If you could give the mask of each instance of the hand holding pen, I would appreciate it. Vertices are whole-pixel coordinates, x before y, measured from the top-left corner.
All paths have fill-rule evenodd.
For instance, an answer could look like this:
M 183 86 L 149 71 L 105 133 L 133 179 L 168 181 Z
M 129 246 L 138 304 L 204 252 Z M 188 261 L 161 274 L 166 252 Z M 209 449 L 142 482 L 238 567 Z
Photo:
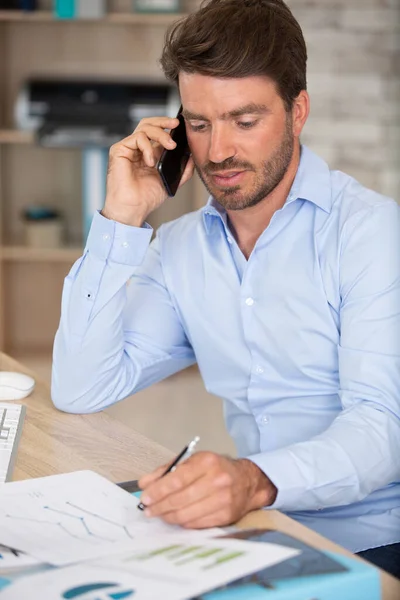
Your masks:
M 173 472 L 177 468 L 178 464 L 182 462 L 192 454 L 196 446 L 200 439 L 200 437 L 196 436 L 176 457 L 166 470 L 160 475 L 163 477 L 169 473 Z M 140 501 L 137 508 L 142 511 L 147 507 Z
M 192 529 L 206 528 L 233 524 L 250 511 L 273 504 L 277 495 L 277 488 L 264 472 L 252 460 L 245 458 L 236 459 L 209 451 L 196 452 L 183 465 L 172 472 L 180 460 L 193 448 L 194 443 L 183 450 L 171 464 L 163 466 L 139 480 L 139 488 L 143 490 L 141 498 L 141 507 L 147 517 L 161 518 L 165 523 L 177 525 Z

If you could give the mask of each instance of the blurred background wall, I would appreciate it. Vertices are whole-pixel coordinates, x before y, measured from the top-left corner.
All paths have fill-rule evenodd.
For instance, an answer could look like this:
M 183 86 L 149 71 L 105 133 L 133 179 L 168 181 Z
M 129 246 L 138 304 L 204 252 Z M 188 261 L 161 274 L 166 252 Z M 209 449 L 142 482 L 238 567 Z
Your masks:
M 102 20 L 56 22 L 52 16 L 52 0 L 38 0 L 39 13 L 29 16 L 0 12 L 0 348 L 19 358 L 49 380 L 52 340 L 58 323 L 62 282 L 72 263 L 79 256 L 83 244 L 81 155 L 77 149 L 52 150 L 36 146 L 31 136 L 16 129 L 13 115 L 16 99 L 22 84 L 30 77 L 93 77 L 118 80 L 140 78 L 163 79 L 158 64 L 166 27 L 173 17 L 153 15 L 132 19 L 132 0 L 115 0 L 108 2 L 108 16 Z M 330 166 L 347 172 L 369 187 L 400 200 L 400 9 L 398 0 L 288 0 L 303 29 L 309 52 L 308 86 L 311 97 L 311 114 L 303 135 L 303 142 L 329 162 Z M 202 436 L 203 446 L 219 451 L 235 452 L 223 428 L 220 401 L 205 392 L 196 369 L 192 368 L 108 410 L 175 451 L 194 433 Z M 66 233 L 66 245 L 58 249 L 27 249 L 24 245 L 21 210 L 43 203 L 62 211 Z M 196 181 L 151 217 L 154 226 L 197 208 L 205 202 L 206 194 Z M 182 2 L 183 10 L 193 10 L 199 3 L 195 0 Z
M 400 13 L 399 0 L 290 0 L 289 4 L 303 29 L 309 52 L 308 75 L 308 84 L 311 97 L 311 115 L 303 135 L 303 141 L 328 161 L 332 167 L 349 173 L 366 186 L 400 200 L 400 171 L 399 167 L 400 145 Z

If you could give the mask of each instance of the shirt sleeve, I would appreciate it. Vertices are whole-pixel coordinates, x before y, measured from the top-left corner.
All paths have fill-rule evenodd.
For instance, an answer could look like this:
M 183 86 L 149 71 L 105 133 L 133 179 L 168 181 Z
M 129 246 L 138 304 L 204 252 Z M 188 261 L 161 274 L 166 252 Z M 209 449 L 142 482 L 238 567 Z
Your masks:
M 372 208 L 363 218 L 355 218 L 345 226 L 340 260 L 341 328 L 338 351 L 340 387 L 339 394 L 343 409 L 326 431 L 310 440 L 277 450 L 248 457 L 260 467 L 279 489 L 276 501 L 272 507 L 288 511 L 315 510 L 357 502 L 379 488 L 400 480 L 400 209 L 395 203 L 384 202 Z
M 84 413 L 98 411 L 194 363 L 194 355 L 175 310 L 164 280 L 160 251 L 159 236 L 149 245 L 153 229 L 147 225 L 140 228 L 127 226 L 107 219 L 97 212 L 93 220 L 84 254 L 73 266 L 64 283 L 60 324 L 54 341 L 52 380 L 52 398 L 56 407 L 67 412 Z

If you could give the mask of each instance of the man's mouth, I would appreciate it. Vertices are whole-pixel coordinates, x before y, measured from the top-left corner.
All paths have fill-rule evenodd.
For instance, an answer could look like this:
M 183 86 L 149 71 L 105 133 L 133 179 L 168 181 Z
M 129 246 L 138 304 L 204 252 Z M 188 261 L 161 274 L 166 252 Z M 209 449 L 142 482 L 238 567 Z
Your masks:
M 241 183 L 245 175 L 246 171 L 223 171 L 225 172 L 211 173 L 211 177 L 215 184 L 221 187 L 229 187 L 237 185 Z

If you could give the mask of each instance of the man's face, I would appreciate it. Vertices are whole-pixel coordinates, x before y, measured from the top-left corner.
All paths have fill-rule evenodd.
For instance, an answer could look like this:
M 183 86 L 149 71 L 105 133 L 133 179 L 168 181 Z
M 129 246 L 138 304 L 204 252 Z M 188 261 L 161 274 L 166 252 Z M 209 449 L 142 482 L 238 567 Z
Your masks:
M 209 192 L 226 210 L 240 210 L 257 204 L 272 192 L 284 176 L 292 159 L 294 144 L 291 114 L 286 112 L 283 101 L 277 92 L 274 83 L 266 77 L 251 77 L 239 79 L 223 79 L 197 74 L 190 74 L 182 72 L 178 78 L 189 142 L 197 172 Z

